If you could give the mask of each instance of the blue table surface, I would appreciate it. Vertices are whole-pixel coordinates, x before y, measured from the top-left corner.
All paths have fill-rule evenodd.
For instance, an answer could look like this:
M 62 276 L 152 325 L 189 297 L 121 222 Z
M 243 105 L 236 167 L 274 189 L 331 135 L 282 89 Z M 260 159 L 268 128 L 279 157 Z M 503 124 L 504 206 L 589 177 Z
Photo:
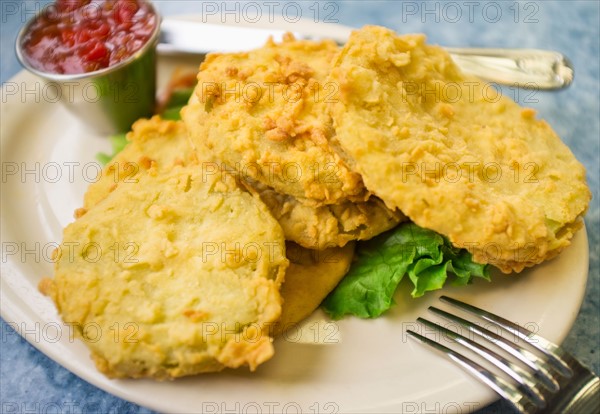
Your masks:
M 449 46 L 542 48 L 557 50 L 566 54 L 576 69 L 576 80 L 569 89 L 558 92 L 537 92 L 535 102 L 527 104 L 537 109 L 541 117 L 547 119 L 587 169 L 587 177 L 594 197 L 586 217 L 590 248 L 589 280 L 583 306 L 563 346 L 596 372 L 600 372 L 599 345 L 599 314 L 600 293 L 599 248 L 600 222 L 599 217 L 600 75 L 599 71 L 600 17 L 598 1 L 476 1 L 472 2 L 364 1 L 351 1 L 325 1 L 315 5 L 314 1 L 283 1 L 272 3 L 256 1 L 267 19 L 270 8 L 280 15 L 286 3 L 295 3 L 287 9 L 291 14 L 299 5 L 303 16 L 321 21 L 329 14 L 341 24 L 357 27 L 367 24 L 385 25 L 402 33 L 422 32 L 427 34 L 430 42 Z M 2 321 L 1 325 L 0 412 L 79 412 L 86 406 L 87 412 L 110 413 L 151 413 L 148 409 L 115 397 L 80 379 L 38 351 Z M 27 18 L 48 2 L 1 0 L 0 79 L 4 83 L 21 70 L 13 50 L 16 34 Z M 202 13 L 202 1 L 154 1 L 163 15 Z M 506 403 L 498 402 L 482 409 L 482 413 L 513 412 Z M 223 2 L 204 2 L 211 4 L 203 9 L 222 11 Z M 234 3 L 238 3 L 241 19 L 244 2 L 228 2 L 228 9 L 235 9 Z M 226 15 L 232 20 L 236 16 Z

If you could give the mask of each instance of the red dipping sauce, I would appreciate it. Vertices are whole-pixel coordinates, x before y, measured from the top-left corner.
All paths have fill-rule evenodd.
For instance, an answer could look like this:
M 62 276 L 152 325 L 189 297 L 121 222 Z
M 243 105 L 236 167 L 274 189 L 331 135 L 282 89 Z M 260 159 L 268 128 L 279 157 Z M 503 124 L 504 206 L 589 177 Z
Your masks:
M 91 72 L 112 66 L 127 59 L 143 47 L 153 35 L 158 19 L 151 6 L 144 0 L 57 0 L 54 4 L 44 10 L 30 26 L 23 40 L 23 51 L 28 62 L 34 68 L 47 73 L 64 74 L 77 74 Z

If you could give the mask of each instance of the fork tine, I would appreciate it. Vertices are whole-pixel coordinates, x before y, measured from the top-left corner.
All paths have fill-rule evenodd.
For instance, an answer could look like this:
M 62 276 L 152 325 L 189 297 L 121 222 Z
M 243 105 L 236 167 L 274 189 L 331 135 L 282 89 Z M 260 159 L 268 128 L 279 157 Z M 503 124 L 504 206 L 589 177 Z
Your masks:
M 511 362 L 497 353 L 466 337 L 433 322 L 419 317 L 417 321 L 428 327 L 438 331 L 444 334 L 459 344 L 469 349 L 476 354 L 482 357 L 504 372 L 520 385 L 517 387 L 530 398 L 535 405 L 541 409 L 545 407 L 546 403 L 543 396 L 539 391 L 532 375 L 517 365 Z
M 467 329 L 482 339 L 477 341 L 457 333 L 452 330 L 422 318 L 417 319 L 421 324 L 449 337 L 456 345 L 463 347 L 494 365 L 510 378 L 505 377 L 495 370 L 491 371 L 464 355 L 411 330 L 406 331 L 410 336 L 435 349 L 465 369 L 511 403 L 521 412 L 527 414 L 545 412 L 554 414 L 561 413 L 600 412 L 600 378 L 560 347 L 505 319 L 491 313 L 442 295 L 440 299 L 482 320 L 490 322 L 492 327 L 502 329 L 499 334 L 484 328 L 472 318 L 473 322 L 431 306 L 430 311 Z M 496 346 L 518 360 L 516 364 L 494 350 Z M 536 353 L 531 352 L 526 345 L 518 342 L 519 338 L 536 348 Z M 506 332 L 514 335 L 513 342 L 499 335 Z M 489 348 L 487 342 L 494 345 Z M 539 351 L 543 356 L 536 355 Z
M 493 343 L 529 367 L 534 372 L 534 376 L 540 380 L 543 385 L 551 391 L 558 391 L 559 385 L 549 371 L 546 362 L 534 354 L 520 346 L 485 328 L 479 326 L 467 320 L 432 306 L 427 308 L 432 312 L 446 319 L 459 324 L 463 326 L 475 334 L 484 339 Z
M 533 413 L 537 411 L 538 407 L 534 404 L 513 385 L 501 378 L 496 376 L 476 362 L 464 356 L 441 344 L 423 336 L 411 330 L 405 331 L 412 337 L 442 353 L 456 363 L 486 384 L 502 397 L 512 403 L 518 411 L 525 413 Z
M 441 296 L 439 299 L 445 302 L 496 325 L 527 342 L 548 357 L 551 365 L 554 368 L 563 376 L 570 377 L 573 373 L 564 359 L 564 351 L 560 347 L 544 338 L 537 335 L 531 331 L 495 314 L 446 296 Z

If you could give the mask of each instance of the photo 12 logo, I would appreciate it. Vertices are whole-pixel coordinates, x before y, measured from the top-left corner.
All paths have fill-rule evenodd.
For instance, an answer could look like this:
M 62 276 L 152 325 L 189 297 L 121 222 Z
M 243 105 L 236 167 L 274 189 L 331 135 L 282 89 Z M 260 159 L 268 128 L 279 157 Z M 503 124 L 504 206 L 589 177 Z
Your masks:
M 22 263 L 55 263 L 60 260 L 64 262 L 73 263 L 77 260 L 82 259 L 86 262 L 91 263 L 97 263 L 103 259 L 124 264 L 136 264 L 139 262 L 137 257 L 140 247 L 137 243 L 131 241 L 127 242 L 115 242 L 103 249 L 98 242 L 90 241 L 85 243 L 71 242 L 66 241 L 61 244 L 54 242 L 30 242 L 2 241 L 1 246 L 1 259 L 2 263 L 6 263 L 10 261 L 19 261 Z
M 444 414 L 449 413 L 461 414 L 464 413 L 472 413 L 481 408 L 481 404 L 478 402 L 402 402 L 401 412 L 406 414 L 411 413 L 419 414 L 428 413 Z
M 461 2 L 451 1 L 401 1 L 401 22 L 406 24 L 410 20 L 418 20 L 422 23 L 473 23 L 477 21 L 482 21 L 488 23 L 497 23 L 503 20 L 511 21 L 515 23 L 539 23 L 538 15 L 540 8 L 538 2 L 481 1 L 465 1 Z
M 216 20 L 222 23 L 274 23 L 275 21 L 282 20 L 287 23 L 295 23 L 300 21 L 301 19 L 310 20 L 316 23 L 338 23 L 339 4 L 331 1 L 327 2 L 318 1 L 308 2 L 290 2 L 268 1 L 257 2 L 223 1 L 218 2 L 206 1 L 201 3 L 201 9 L 202 21 L 205 23 Z
M 9 81 L 2 84 L 1 103 L 8 103 L 16 101 L 23 103 L 63 103 L 72 104 L 104 102 L 125 103 L 137 103 L 141 100 L 140 86 L 134 82 L 104 83 L 100 84 L 86 81 L 65 81 L 61 82 L 51 81 L 40 81 L 18 82 Z
M 203 402 L 201 405 L 201 412 L 205 414 L 223 414 L 227 413 L 250 414 L 274 414 L 278 413 L 295 414 L 336 414 L 340 412 L 340 408 L 338 404 L 334 402 L 314 402 L 310 404 L 304 404 L 292 401 L 285 402 L 277 401 L 264 401 L 260 402 Z
M 52 184 L 65 181 L 71 184 L 83 180 L 84 182 L 91 183 L 97 182 L 101 178 L 102 166 L 97 162 L 89 162 L 83 163 L 74 161 L 54 162 L 32 162 L 34 163 L 6 161 L 1 165 L 2 185 L 12 181 L 17 181 L 23 184 L 28 183 L 48 183 Z
M 87 342 L 92 343 L 96 343 L 102 340 L 117 343 L 137 343 L 139 340 L 139 325 L 135 322 L 115 322 L 110 325 L 106 324 L 102 326 L 95 322 L 89 322 L 84 324 L 61 322 L 47 322 L 43 323 L 37 322 L 22 322 L 18 323 L 14 322 L 8 322 L 2 327 L 1 338 L 1 343 L 5 344 L 10 342 L 10 337 L 19 335 L 31 343 L 37 344 L 44 343 L 57 343 L 61 341 L 66 341 L 69 343 L 74 343 L 78 335 Z

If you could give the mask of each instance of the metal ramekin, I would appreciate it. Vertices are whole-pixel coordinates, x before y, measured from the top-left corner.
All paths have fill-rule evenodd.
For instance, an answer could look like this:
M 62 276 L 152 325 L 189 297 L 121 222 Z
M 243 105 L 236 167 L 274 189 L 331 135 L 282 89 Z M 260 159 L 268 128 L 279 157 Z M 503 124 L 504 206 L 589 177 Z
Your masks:
M 44 72 L 34 68 L 30 65 L 23 50 L 23 40 L 31 25 L 41 14 L 49 11 L 43 10 L 25 24 L 18 34 L 15 47 L 18 59 L 25 68 L 42 78 L 46 83 L 51 84 L 60 92 L 60 101 L 83 122 L 100 134 L 111 134 L 128 131 L 134 121 L 142 117 L 148 117 L 154 112 L 156 95 L 156 47 L 159 38 L 161 18 L 152 3 L 148 3 L 156 18 L 156 26 L 150 38 L 142 48 L 125 60 L 107 68 L 92 72 L 77 74 L 57 74 Z

